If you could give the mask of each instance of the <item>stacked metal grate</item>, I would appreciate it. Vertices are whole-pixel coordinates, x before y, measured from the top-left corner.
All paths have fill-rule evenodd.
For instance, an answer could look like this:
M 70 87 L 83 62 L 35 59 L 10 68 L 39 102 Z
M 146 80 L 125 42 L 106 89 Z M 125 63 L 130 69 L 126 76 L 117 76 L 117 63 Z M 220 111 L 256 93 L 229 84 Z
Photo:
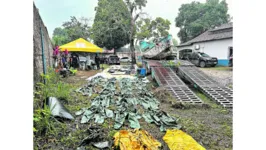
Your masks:
M 173 71 L 170 67 L 153 67 L 152 69 L 155 75 L 155 79 L 160 86 L 162 86 L 168 90 L 172 95 L 172 96 L 176 98 L 177 102 L 199 103 L 203 103 L 202 102 L 187 86 Z
M 221 85 L 213 79 L 212 78 L 208 76 L 196 67 L 194 66 L 179 66 L 178 69 L 179 72 L 177 73 L 187 80 L 194 84 L 207 96 L 218 103 L 224 107 L 228 108 L 232 108 L 233 106 L 233 90 L 228 87 Z

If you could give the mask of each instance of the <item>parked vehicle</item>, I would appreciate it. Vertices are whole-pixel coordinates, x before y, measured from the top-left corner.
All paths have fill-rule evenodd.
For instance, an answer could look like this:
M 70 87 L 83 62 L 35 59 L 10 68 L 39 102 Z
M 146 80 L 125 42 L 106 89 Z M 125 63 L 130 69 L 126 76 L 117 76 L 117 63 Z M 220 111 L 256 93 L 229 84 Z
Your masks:
M 112 64 L 120 65 L 120 60 L 118 56 L 116 55 L 112 55 L 108 57 L 108 63 L 109 65 Z
M 192 54 L 192 50 L 186 49 L 188 50 L 183 50 L 179 52 L 179 59 L 182 60 L 189 60 L 189 56 Z
M 192 53 L 189 57 L 189 61 L 195 65 L 203 68 L 204 67 L 209 66 L 213 67 L 217 65 L 218 61 L 219 60 L 215 57 L 212 57 L 206 54 L 207 53 L 199 52 L 192 52 Z
M 100 63 L 103 64 L 107 64 L 109 62 L 107 60 L 109 59 L 106 57 L 101 57 L 100 59 Z
M 128 57 L 122 57 L 120 60 L 120 62 L 127 63 L 131 62 L 131 59 Z
M 233 67 L 233 53 L 229 58 L 229 67 Z

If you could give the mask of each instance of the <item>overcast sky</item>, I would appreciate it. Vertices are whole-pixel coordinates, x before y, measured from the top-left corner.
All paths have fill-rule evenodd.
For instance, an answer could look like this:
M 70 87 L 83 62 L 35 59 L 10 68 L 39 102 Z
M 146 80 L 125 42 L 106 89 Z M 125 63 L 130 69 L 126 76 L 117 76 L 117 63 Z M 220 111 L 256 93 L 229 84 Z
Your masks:
M 64 21 L 70 20 L 70 16 L 92 18 L 91 26 L 93 23 L 93 19 L 95 15 L 94 9 L 97 5 L 98 0 L 34 0 L 36 6 L 39 10 L 39 12 L 48 30 L 50 37 L 52 37 L 53 30 L 57 27 L 60 27 Z M 182 4 L 189 3 L 193 1 L 205 2 L 207 0 L 148 0 L 147 6 L 142 10 L 148 13 L 151 18 L 154 19 L 157 17 L 161 17 L 167 19 L 171 22 L 170 30 L 170 34 L 172 34 L 174 38 L 178 39 L 177 34 L 180 28 L 175 27 L 175 19 L 178 13 L 178 9 L 180 8 Z M 232 15 L 232 0 L 225 0 L 228 4 L 230 17 Z

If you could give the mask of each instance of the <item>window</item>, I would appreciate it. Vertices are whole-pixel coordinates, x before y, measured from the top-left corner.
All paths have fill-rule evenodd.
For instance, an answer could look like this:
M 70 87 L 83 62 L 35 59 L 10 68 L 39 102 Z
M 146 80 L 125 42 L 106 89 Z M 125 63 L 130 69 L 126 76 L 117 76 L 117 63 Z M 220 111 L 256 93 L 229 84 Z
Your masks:
M 189 59 L 193 60 L 197 57 L 196 56 L 195 54 L 197 53 L 191 53 L 193 54 L 189 56 Z
M 205 53 L 198 53 L 203 57 L 211 57 Z

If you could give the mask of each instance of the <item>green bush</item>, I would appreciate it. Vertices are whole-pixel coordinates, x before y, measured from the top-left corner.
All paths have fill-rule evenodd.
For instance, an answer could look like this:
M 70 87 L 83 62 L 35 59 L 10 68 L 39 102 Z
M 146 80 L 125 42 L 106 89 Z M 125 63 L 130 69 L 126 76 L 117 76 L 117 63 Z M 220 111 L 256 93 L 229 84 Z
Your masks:
M 51 120 L 52 116 L 51 118 L 51 113 L 50 108 L 45 105 L 44 104 L 44 109 L 37 109 L 34 111 L 33 122 L 34 120 L 34 125 L 33 129 L 36 134 L 39 135 L 46 134 L 48 132 L 53 132 L 55 131 L 54 128 L 53 124 Z
M 46 98 L 49 97 L 54 97 L 61 98 L 67 100 L 71 99 L 70 98 L 70 91 L 72 87 L 71 85 L 60 81 L 60 76 L 53 69 L 49 68 L 47 73 L 46 75 L 42 74 L 41 73 L 42 80 L 46 80 L 45 84 L 40 82 L 36 84 L 37 88 L 37 89 L 34 93 L 34 113 L 33 117 L 34 125 L 33 131 L 37 134 L 42 134 L 47 132 L 54 133 L 53 121 L 54 121 L 52 116 L 51 115 L 50 107 L 46 106 Z

